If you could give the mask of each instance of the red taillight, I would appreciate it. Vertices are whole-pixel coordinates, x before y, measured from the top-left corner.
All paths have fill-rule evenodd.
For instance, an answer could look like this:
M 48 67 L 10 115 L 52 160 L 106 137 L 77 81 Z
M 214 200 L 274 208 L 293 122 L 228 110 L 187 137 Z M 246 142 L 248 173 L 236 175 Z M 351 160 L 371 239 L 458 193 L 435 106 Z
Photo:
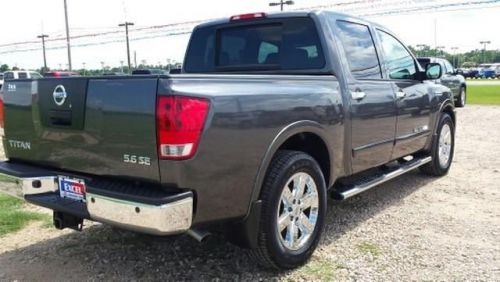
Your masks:
M 209 108 L 209 101 L 205 99 L 180 96 L 159 96 L 157 102 L 156 116 L 157 128 L 157 141 L 159 156 L 162 159 L 167 159 L 180 160 L 192 158 L 196 152 L 200 138 L 205 122 Z
M 230 21 L 248 20 L 254 19 L 265 18 L 266 16 L 266 14 L 264 13 L 251 13 L 249 14 L 245 14 L 232 16 L 230 19 Z

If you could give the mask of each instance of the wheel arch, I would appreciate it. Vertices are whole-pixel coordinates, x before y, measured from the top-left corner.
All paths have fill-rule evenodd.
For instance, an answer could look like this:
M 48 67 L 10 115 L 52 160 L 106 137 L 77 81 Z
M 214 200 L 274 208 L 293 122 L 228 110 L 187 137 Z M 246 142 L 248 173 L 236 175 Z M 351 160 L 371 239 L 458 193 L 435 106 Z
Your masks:
M 282 129 L 276 136 L 270 144 L 262 160 L 255 178 L 252 194 L 249 204 L 247 215 L 242 221 L 235 224 L 231 229 L 232 235 L 228 237 L 232 242 L 242 247 L 252 248 L 257 246 L 257 232 L 260 224 L 261 204 L 260 198 L 263 182 L 272 160 L 278 150 L 284 148 L 289 149 L 293 149 L 293 145 L 300 136 L 306 136 L 318 142 L 321 141 L 323 152 L 327 152 L 328 164 L 325 168 L 325 160 L 321 160 L 315 159 L 319 164 L 325 177 L 325 181 L 327 188 L 331 186 L 334 180 L 333 157 L 332 146 L 329 144 L 325 128 L 320 124 L 316 122 L 307 120 L 303 120 L 292 123 Z
M 449 101 L 446 102 L 442 104 L 441 109 L 439 112 L 439 114 L 446 113 L 450 115 L 452 119 L 454 125 L 456 126 L 456 115 L 453 104 Z M 434 129 L 434 134 L 436 134 L 439 121 L 439 117 L 438 116 Z
M 333 154 L 326 135 L 325 130 L 321 124 L 313 121 L 300 121 L 291 124 L 282 129 L 270 144 L 262 161 L 255 179 L 252 196 L 252 201 L 258 200 L 260 195 L 263 182 L 272 160 L 277 151 L 283 149 L 302 151 L 312 156 L 319 164 L 325 178 L 326 187 L 330 187 L 333 181 Z M 312 144 L 320 146 L 312 148 Z

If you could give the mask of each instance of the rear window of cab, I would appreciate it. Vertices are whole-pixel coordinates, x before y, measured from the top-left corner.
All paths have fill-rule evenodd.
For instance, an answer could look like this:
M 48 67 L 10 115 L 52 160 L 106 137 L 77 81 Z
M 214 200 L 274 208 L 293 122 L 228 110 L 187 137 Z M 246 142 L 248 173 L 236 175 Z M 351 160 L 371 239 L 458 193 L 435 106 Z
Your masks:
M 304 17 L 302 18 L 293 18 L 276 21 L 255 22 L 222 26 L 213 26 L 198 28 L 193 34 L 186 57 L 185 71 L 189 73 L 228 72 L 270 70 L 293 70 L 320 69 L 325 65 L 325 61 L 316 27 L 312 19 Z

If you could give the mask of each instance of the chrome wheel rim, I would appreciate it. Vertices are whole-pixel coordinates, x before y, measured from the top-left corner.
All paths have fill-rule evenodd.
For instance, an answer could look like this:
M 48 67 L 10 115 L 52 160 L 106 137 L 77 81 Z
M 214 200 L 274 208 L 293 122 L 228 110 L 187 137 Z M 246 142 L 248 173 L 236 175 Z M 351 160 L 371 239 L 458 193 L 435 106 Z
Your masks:
M 317 186 L 313 178 L 308 174 L 303 172 L 299 172 L 290 177 L 283 189 L 278 207 L 277 216 L 277 222 L 278 236 L 283 246 L 290 250 L 297 250 L 305 246 L 311 237 L 315 229 L 317 222 L 319 206 L 319 199 Z
M 461 105 L 465 105 L 465 89 L 462 88 L 460 96 L 461 101 Z
M 446 168 L 450 159 L 452 147 L 452 136 L 451 129 L 449 124 L 444 124 L 441 130 L 440 136 L 439 139 L 439 162 L 441 167 Z

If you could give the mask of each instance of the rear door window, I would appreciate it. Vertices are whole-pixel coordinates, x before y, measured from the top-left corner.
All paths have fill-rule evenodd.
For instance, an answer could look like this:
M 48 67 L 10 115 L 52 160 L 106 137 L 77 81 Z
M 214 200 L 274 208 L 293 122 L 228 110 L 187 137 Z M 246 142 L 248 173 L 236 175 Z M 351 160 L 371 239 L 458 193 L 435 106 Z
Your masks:
M 21 79 L 26 79 L 28 76 L 26 72 L 19 72 L 18 74 L 18 78 Z
M 372 36 L 368 26 L 351 22 L 341 21 L 337 21 L 337 26 L 340 32 L 339 34 L 348 60 L 351 72 L 355 78 L 362 79 L 381 79 L 382 75 L 379 61 Z
M 319 37 L 314 22 L 309 18 L 291 18 L 278 21 L 245 24 L 236 26 L 207 27 L 196 30 L 190 43 L 186 57 L 185 71 L 190 73 L 203 72 L 217 72 L 273 70 L 291 70 L 322 69 L 325 63 Z
M 6 72 L 4 75 L 4 79 L 14 79 L 15 77 L 14 78 L 14 73 L 12 72 Z

